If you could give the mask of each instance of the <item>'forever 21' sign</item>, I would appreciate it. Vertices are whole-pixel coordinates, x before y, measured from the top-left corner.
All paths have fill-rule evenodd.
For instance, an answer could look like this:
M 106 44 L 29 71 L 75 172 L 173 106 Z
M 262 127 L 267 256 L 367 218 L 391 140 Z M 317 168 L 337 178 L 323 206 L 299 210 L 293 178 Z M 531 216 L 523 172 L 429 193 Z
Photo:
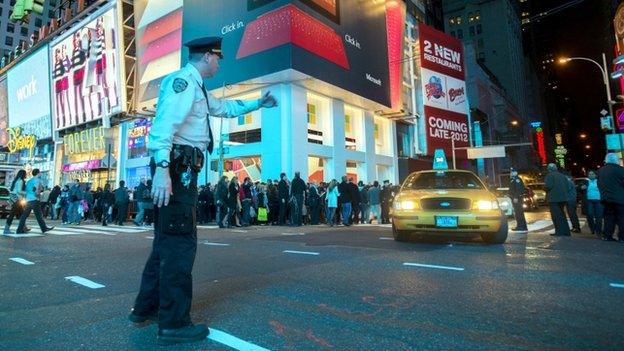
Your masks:
M 105 149 L 105 132 L 103 127 L 98 127 L 66 135 L 63 139 L 65 155 L 70 155 L 97 151 Z

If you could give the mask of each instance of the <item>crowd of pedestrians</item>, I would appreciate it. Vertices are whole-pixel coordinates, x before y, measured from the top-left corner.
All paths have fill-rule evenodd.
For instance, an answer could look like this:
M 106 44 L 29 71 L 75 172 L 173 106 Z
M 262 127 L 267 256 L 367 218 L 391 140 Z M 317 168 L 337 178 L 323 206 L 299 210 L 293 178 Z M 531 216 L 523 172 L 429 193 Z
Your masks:
M 333 180 L 328 183 L 306 182 L 301 178 L 300 173 L 296 172 L 293 178 L 289 179 L 285 173 L 281 174 L 279 179 L 270 179 L 265 182 L 253 181 L 249 178 L 244 178 L 242 184 L 236 176 L 230 178 L 223 176 L 215 186 L 208 184 L 199 188 L 198 223 L 203 224 L 215 221 L 220 228 L 239 227 L 254 225 L 288 225 L 293 226 L 326 224 L 330 226 L 341 225 L 348 226 L 365 223 L 390 223 L 389 212 L 396 188 L 386 180 L 382 186 L 376 181 L 371 184 L 356 183 L 345 175 L 340 182 Z

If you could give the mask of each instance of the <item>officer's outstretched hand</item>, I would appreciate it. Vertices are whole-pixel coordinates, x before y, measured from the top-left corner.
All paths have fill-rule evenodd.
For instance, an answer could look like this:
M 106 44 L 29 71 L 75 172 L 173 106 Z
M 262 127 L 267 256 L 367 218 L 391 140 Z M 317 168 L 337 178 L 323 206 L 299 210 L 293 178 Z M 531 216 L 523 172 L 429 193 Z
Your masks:
M 278 103 L 276 99 L 269 91 L 263 96 L 259 99 L 259 103 L 260 107 L 267 108 L 272 108 L 278 106 Z
M 163 168 L 157 167 L 153 180 L 152 189 L 152 195 L 154 204 L 158 206 L 158 207 L 167 206 L 169 202 L 170 196 L 172 193 L 172 184 L 170 174 L 168 168 Z

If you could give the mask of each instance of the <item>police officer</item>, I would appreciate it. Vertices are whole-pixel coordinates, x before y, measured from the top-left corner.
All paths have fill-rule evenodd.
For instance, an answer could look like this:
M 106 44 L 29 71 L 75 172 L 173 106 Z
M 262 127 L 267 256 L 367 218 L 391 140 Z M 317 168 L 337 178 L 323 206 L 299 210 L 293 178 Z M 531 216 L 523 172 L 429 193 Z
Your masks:
M 169 75 L 162 82 L 156 114 L 150 134 L 148 148 L 152 157 L 150 165 L 153 179 L 152 193 L 154 204 L 154 236 L 153 247 L 143 272 L 140 290 L 129 318 L 134 324 L 158 319 L 159 330 L 157 336 L 158 343 L 162 345 L 191 342 L 205 339 L 209 332 L 205 324 L 195 325 L 191 323 L 190 312 L 192 293 L 192 272 L 197 244 L 195 213 L 198 199 L 197 176 L 202 167 L 204 149 L 212 153 L 213 142 L 208 115 L 233 118 L 264 107 L 277 107 L 277 100 L 269 93 L 257 100 L 241 101 L 218 100 L 205 90 L 203 80 L 215 75 L 219 68 L 219 59 L 223 58 L 220 37 L 209 37 L 194 40 L 184 45 L 189 48 L 189 63 L 180 70 Z
M 527 223 L 525 217 L 523 205 L 524 194 L 526 193 L 526 189 L 524 184 L 522 180 L 518 175 L 518 171 L 512 168 L 510 175 L 510 179 L 509 192 L 512 202 L 514 211 L 514 215 L 516 220 L 516 227 L 512 229 L 512 231 L 521 232 L 528 232 Z

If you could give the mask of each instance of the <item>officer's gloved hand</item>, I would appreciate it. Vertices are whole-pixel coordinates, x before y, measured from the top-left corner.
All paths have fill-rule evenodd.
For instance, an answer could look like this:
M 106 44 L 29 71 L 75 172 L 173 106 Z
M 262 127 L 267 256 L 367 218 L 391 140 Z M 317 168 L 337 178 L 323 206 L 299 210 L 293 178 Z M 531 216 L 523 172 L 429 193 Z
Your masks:
M 272 108 L 278 106 L 278 103 L 276 99 L 269 91 L 263 97 L 259 99 L 259 106 L 265 108 Z
M 153 178 L 152 191 L 153 203 L 159 207 L 167 206 L 169 202 L 170 196 L 172 193 L 172 184 L 169 169 L 165 168 L 157 167 L 155 174 Z

